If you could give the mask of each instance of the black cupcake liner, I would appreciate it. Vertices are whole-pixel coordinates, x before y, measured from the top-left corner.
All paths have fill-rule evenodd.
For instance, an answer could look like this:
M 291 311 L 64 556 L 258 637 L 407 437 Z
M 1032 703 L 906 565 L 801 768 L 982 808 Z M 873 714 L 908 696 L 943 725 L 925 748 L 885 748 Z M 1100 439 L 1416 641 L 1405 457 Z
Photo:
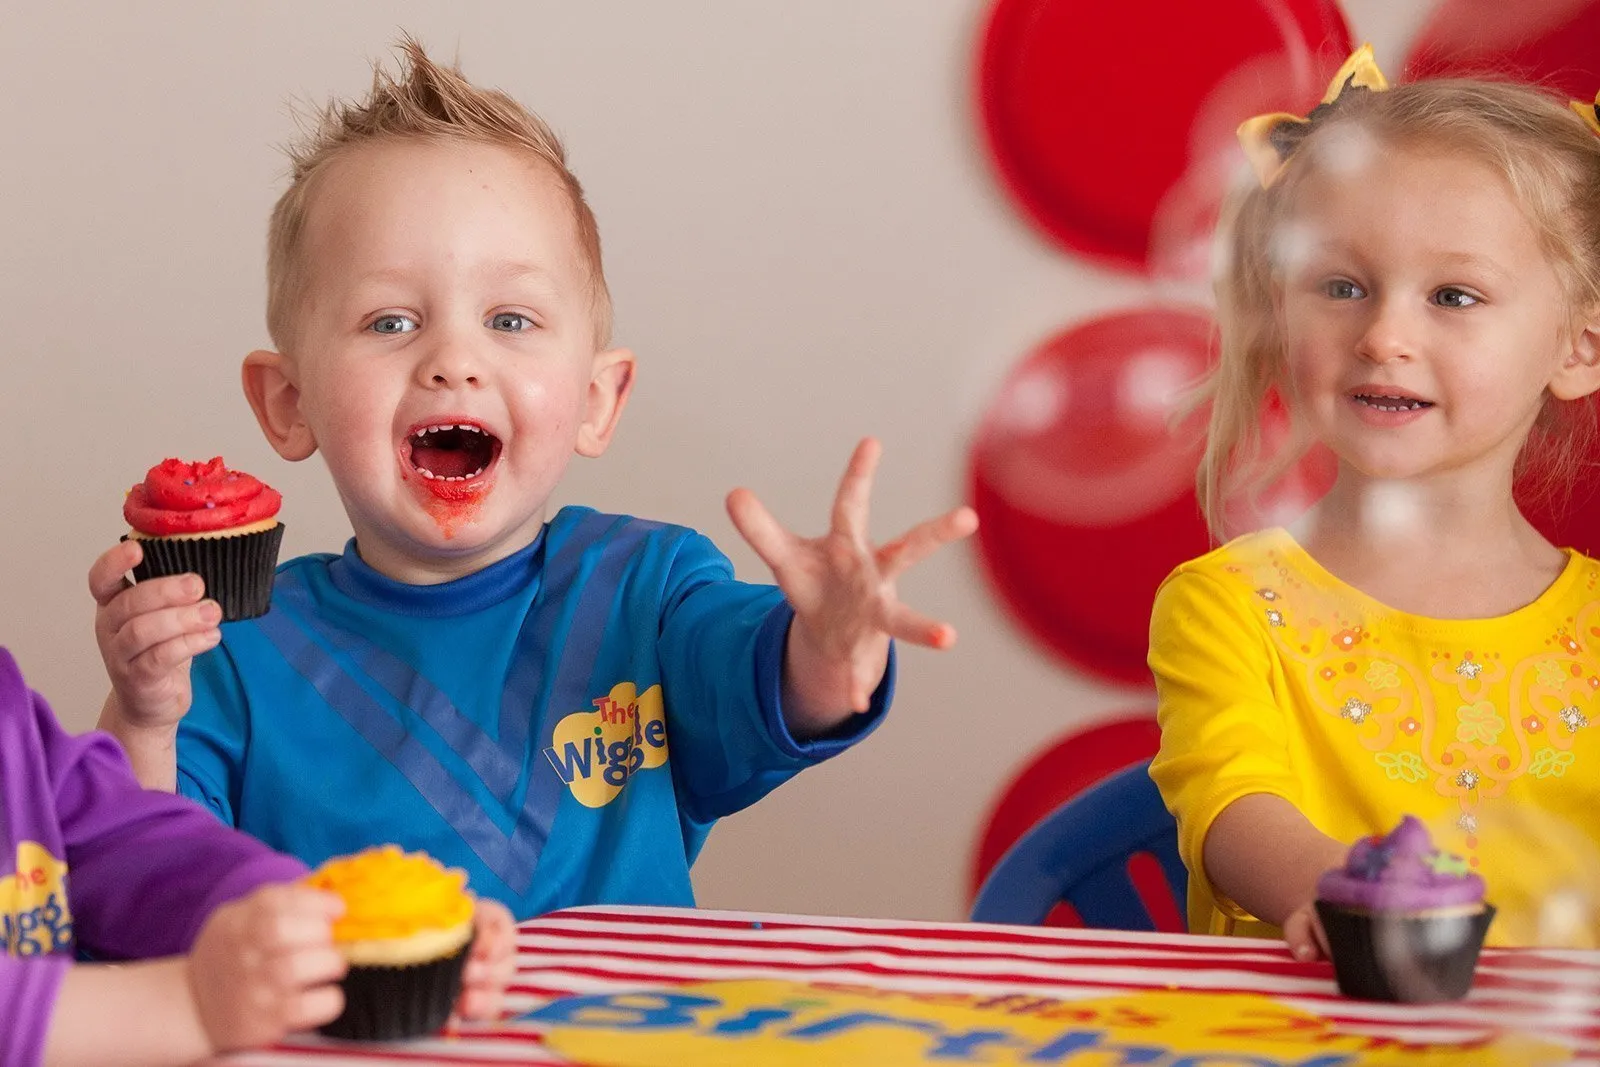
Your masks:
M 206 595 L 221 604 L 224 621 L 236 621 L 262 616 L 269 610 L 275 568 L 284 530 L 282 522 L 270 528 L 247 534 L 192 538 L 138 538 L 145 556 L 133 573 L 136 581 L 185 573 L 197 573 L 204 582 Z
M 1432 1003 L 1460 999 L 1470 990 L 1479 951 L 1497 909 L 1487 904 L 1477 913 L 1437 916 L 1415 916 L 1351 911 L 1319 900 L 1315 906 L 1329 940 L 1338 988 L 1345 996 L 1367 1000 L 1412 1003 Z
M 473 938 L 455 953 L 441 959 L 404 966 L 351 966 L 341 984 L 346 998 L 341 1016 L 319 1028 L 319 1032 L 329 1037 L 366 1041 L 392 1041 L 436 1034 L 448 1019 L 459 996 L 462 977 Z

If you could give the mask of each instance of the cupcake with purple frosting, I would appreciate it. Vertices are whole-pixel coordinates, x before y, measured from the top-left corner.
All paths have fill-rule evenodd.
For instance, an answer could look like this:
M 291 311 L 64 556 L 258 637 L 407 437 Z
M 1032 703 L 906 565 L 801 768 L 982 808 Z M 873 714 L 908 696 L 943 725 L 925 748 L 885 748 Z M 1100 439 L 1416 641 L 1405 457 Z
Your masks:
M 1316 908 L 1329 941 L 1339 990 L 1347 996 L 1372 1000 L 1424 1003 L 1458 999 L 1469 990 L 1479 951 L 1496 909 L 1486 903 L 1484 881 L 1459 857 L 1435 848 L 1426 827 L 1416 818 L 1407 815 L 1390 834 L 1363 839 L 1350 848 L 1344 867 L 1325 872 L 1319 880 Z

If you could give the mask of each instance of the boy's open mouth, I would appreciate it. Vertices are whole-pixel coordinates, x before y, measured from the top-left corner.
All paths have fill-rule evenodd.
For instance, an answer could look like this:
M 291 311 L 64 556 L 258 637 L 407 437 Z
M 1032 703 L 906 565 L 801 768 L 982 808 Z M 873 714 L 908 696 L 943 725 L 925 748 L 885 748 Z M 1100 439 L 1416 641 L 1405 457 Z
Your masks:
M 466 481 L 482 476 L 498 457 L 502 447 L 499 439 L 481 427 L 468 423 L 438 423 L 422 426 L 406 438 L 407 457 L 417 472 L 425 478 L 449 481 Z

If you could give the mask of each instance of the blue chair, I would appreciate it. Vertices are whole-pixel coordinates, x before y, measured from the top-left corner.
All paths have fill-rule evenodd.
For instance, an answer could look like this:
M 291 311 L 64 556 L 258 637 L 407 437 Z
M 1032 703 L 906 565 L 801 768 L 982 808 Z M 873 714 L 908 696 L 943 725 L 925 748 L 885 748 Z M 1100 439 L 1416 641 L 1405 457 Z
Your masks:
M 1151 854 L 1158 863 L 1179 915 L 1183 915 L 1188 877 L 1178 852 L 1176 824 L 1148 775 L 1149 760 L 1117 772 L 1061 805 L 1024 835 L 1002 856 L 980 890 L 971 914 L 973 921 L 1040 925 L 1059 902 L 1071 904 L 1087 927 L 1151 931 L 1158 928 L 1129 875 L 1129 861 L 1140 855 Z

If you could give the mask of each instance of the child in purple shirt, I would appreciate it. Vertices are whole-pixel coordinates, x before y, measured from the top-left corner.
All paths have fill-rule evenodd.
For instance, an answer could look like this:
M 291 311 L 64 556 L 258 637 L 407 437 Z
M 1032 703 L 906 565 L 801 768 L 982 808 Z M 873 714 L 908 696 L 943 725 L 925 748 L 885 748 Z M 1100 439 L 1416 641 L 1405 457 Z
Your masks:
M 331 938 L 331 923 L 343 907 L 338 897 L 290 884 L 304 874 L 304 866 L 219 823 L 210 813 L 175 795 L 142 791 L 116 743 L 107 734 L 67 735 L 42 698 L 28 689 L 11 654 L 0 647 L 0 1004 L 0 1063 L 10 1067 L 86 1064 L 108 1067 L 192 1062 L 226 1050 L 264 1045 L 337 1016 L 343 1005 L 337 982 L 346 967 Z M 482 908 L 478 942 L 489 943 L 469 964 L 463 1014 L 493 1015 L 510 968 L 512 933 L 509 914 Z M 99 959 L 140 961 L 123 965 L 72 964 L 75 947 Z

